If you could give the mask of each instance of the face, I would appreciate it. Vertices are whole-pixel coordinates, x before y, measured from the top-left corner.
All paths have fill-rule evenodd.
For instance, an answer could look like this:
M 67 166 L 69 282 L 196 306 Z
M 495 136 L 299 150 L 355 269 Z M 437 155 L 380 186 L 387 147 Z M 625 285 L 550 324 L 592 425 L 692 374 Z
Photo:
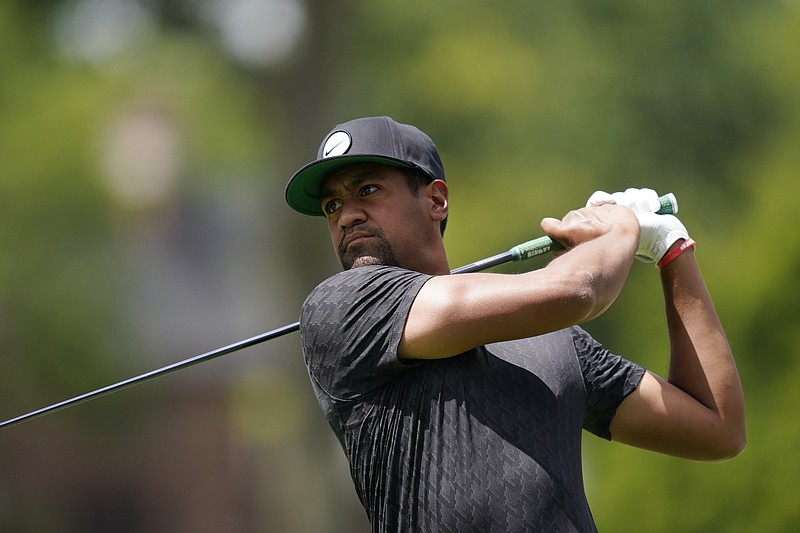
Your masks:
M 367 265 L 390 265 L 419 270 L 423 270 L 426 255 L 430 254 L 430 247 L 441 241 L 436 222 L 438 215 L 435 207 L 428 189 L 431 185 L 420 188 L 417 197 L 413 195 L 402 172 L 396 168 L 378 164 L 357 164 L 337 172 L 326 181 L 321 191 L 321 206 L 327 220 L 329 231 L 336 254 L 345 270 Z

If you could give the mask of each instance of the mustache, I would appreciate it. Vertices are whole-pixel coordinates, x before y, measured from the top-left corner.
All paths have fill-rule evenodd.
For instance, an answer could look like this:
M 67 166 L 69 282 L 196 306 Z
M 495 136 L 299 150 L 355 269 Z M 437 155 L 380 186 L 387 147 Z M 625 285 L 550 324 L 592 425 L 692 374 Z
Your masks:
M 380 229 L 367 226 L 362 226 L 358 225 L 347 228 L 342 235 L 338 247 L 340 254 L 344 252 L 353 233 L 357 233 L 372 237 L 378 237 L 383 238 L 383 233 Z

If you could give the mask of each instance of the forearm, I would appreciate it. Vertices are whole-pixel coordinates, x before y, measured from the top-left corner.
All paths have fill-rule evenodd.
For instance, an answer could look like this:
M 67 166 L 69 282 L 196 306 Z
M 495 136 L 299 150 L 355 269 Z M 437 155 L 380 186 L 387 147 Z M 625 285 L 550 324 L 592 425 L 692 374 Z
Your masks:
M 633 261 L 639 235 L 638 223 L 632 211 L 622 206 L 604 205 L 569 212 L 562 220 L 546 218 L 542 222 L 542 230 L 565 246 L 566 251 L 543 269 L 519 275 L 481 274 L 466 274 L 437 276 L 428 281 L 418 293 L 411 307 L 399 348 L 400 357 L 417 358 L 448 357 L 484 344 L 538 335 L 588 321 L 601 313 L 614 301 L 621 290 Z
M 401 356 L 413 358 L 447 357 L 484 344 L 539 335 L 591 320 L 607 308 L 620 292 L 632 263 L 635 239 L 612 233 L 576 246 L 542 269 L 518 275 L 482 273 L 434 277 L 425 284 L 416 297 L 409 314 L 400 347 Z
M 744 442 L 745 422 L 743 392 L 731 349 L 695 259 L 693 251 L 688 251 L 661 270 L 661 277 L 665 298 L 667 320 L 670 343 L 670 362 L 668 382 L 687 393 L 715 415 L 718 422 L 711 430 L 715 438 L 721 439 L 734 448 L 741 448 Z
M 613 232 L 603 237 L 583 243 L 550 262 L 544 271 L 554 279 L 559 280 L 566 285 L 566 291 L 574 297 L 576 302 L 580 302 L 580 307 L 576 307 L 571 323 L 583 323 L 599 316 L 614 302 L 624 286 L 633 263 L 636 248 L 634 239 L 622 234 Z M 578 295 L 584 295 L 579 300 Z

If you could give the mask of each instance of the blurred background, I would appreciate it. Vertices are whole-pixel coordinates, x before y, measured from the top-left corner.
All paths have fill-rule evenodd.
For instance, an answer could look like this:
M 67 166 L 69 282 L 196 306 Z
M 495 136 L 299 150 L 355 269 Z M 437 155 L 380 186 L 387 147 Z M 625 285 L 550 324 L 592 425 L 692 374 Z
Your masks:
M 589 500 L 601 532 L 796 531 L 800 524 L 800 499 L 794 482 L 800 473 L 799 348 L 800 239 L 797 235 L 800 149 L 800 3 L 791 0 L 649 2 L 642 0 L 543 2 L 520 1 L 212 0 L 5 0 L 0 5 L 0 414 L 2 420 L 295 321 L 306 293 L 337 269 L 322 220 L 297 215 L 283 204 L 284 185 L 293 171 L 314 158 L 319 142 L 334 124 L 360 116 L 383 114 L 417 125 L 435 140 L 445 163 L 452 196 L 446 243 L 452 268 L 480 259 L 541 234 L 537 221 L 581 205 L 593 191 L 645 186 L 678 195 L 682 219 L 698 243 L 697 255 L 737 356 L 748 399 L 748 449 L 731 462 L 704 464 L 672 459 L 585 437 L 585 475 Z M 341 452 L 312 396 L 296 334 L 0 432 L 0 532 L 366 532 L 368 528 Z M 586 328 L 613 350 L 664 373 L 667 347 L 658 275 L 651 265 L 637 264 L 617 305 Z

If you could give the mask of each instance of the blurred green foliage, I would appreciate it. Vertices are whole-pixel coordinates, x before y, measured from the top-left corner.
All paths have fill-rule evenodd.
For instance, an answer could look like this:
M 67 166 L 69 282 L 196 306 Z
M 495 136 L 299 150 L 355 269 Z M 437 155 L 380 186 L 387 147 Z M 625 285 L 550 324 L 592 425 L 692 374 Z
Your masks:
M 150 1 L 141 3 L 155 22 L 145 39 L 123 52 L 94 62 L 65 55 L 54 38 L 56 21 L 81 2 L 4 2 L 0 7 L 0 318 L 2 414 L 7 417 L 147 368 L 139 353 L 153 347 L 147 334 L 131 326 L 129 302 L 140 294 L 129 263 L 142 234 L 169 231 L 170 207 L 125 205 L 110 187 L 104 159 L 116 120 L 144 101 L 163 111 L 180 133 L 180 177 L 164 204 L 202 197 L 208 210 L 249 212 L 222 241 L 234 240 L 258 254 L 256 259 L 194 257 L 191 268 L 206 265 L 221 283 L 244 272 L 259 285 L 224 293 L 228 299 L 251 291 L 269 301 L 262 317 L 247 316 L 268 328 L 292 321 L 306 291 L 335 269 L 321 223 L 296 216 L 281 204 L 287 175 L 312 158 L 321 137 L 335 122 L 381 113 L 421 127 L 433 137 L 443 156 L 451 190 L 451 213 L 446 240 L 453 268 L 539 235 L 538 221 L 581 205 L 593 191 L 645 186 L 677 194 L 683 220 L 698 243 L 697 254 L 738 360 L 748 399 L 749 445 L 740 457 L 717 465 L 700 464 L 650 454 L 586 437 L 586 486 L 600 531 L 794 531 L 800 521 L 800 504 L 792 480 L 800 470 L 800 421 L 791 414 L 800 399 L 800 353 L 794 341 L 800 326 L 800 239 L 796 231 L 800 128 L 800 7 L 789 0 L 648 3 L 641 0 L 539 2 L 474 0 L 425 2 L 305 1 L 306 27 L 293 53 L 280 62 L 259 68 L 235 61 L 201 15 L 203 2 Z M 258 497 L 276 502 L 260 515 L 260 529 L 293 531 L 348 530 L 339 503 L 358 515 L 358 504 L 328 451 L 330 435 L 308 392 L 297 347 L 283 348 L 279 367 L 257 368 L 230 379 L 231 437 L 246 442 L 275 465 L 260 478 Z M 664 374 L 667 348 L 658 278 L 651 266 L 637 265 L 617 305 L 587 328 L 610 348 Z M 51 526 L 27 506 L 0 506 L 0 529 L 42 531 Z M 300 511 L 287 503 L 299 497 L 317 512 Z M 13 479 L 0 479 L 0 493 L 15 494 Z M 132 431 L 103 423 L 96 433 Z M 293 409 L 269 411 L 282 397 Z M 344 496 L 331 497 L 327 487 L 344 487 Z M 9 438 L 0 433 L 0 457 Z M 87 432 L 98 420 L 80 421 Z M 278 484 L 289 492 L 274 497 Z

